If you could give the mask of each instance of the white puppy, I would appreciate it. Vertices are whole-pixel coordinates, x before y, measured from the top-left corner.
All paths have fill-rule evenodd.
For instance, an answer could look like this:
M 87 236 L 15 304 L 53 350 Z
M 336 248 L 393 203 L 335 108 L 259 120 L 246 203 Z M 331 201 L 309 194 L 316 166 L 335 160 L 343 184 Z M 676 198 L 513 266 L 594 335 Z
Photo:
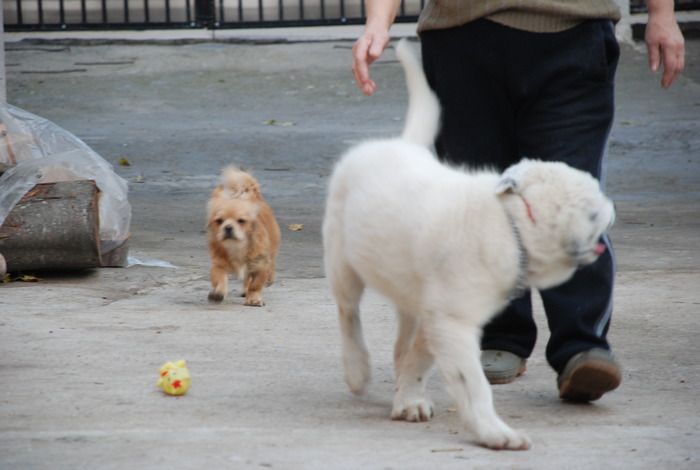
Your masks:
M 323 229 L 326 271 L 339 311 L 346 382 L 353 393 L 361 393 L 370 377 L 368 354 L 361 331 L 359 304 L 365 285 L 374 288 L 396 303 L 400 324 L 394 354 L 397 387 L 391 418 L 425 422 L 432 416 L 432 404 L 425 395 L 425 377 L 435 361 L 465 425 L 474 431 L 480 444 L 495 449 L 528 449 L 531 440 L 502 421 L 494 410 L 491 390 L 480 365 L 480 328 L 526 288 L 549 288 L 568 280 L 578 267 L 595 261 L 605 248 L 599 238 L 612 224 L 615 210 L 592 176 L 563 164 L 524 160 L 500 175 L 489 171 L 472 172 L 442 165 L 429 150 L 438 127 L 439 105 L 428 86 L 420 66 L 404 40 L 396 50 L 405 70 L 409 89 L 409 110 L 402 138 L 372 141 L 353 147 L 337 165 L 331 179 Z

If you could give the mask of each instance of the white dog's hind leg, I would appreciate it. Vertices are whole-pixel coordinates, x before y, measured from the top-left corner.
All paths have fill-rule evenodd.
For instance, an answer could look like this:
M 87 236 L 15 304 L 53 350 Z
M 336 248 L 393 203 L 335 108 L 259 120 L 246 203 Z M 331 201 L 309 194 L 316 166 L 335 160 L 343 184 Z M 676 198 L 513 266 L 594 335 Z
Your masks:
M 360 317 L 359 305 L 364 290 L 364 286 L 361 280 L 353 270 L 347 265 L 340 267 L 336 265 L 329 275 L 332 291 L 338 306 L 342 345 L 342 352 L 346 383 L 353 394 L 361 394 L 370 379 L 370 370 L 369 355 L 364 341 Z
M 493 405 L 492 391 L 483 372 L 480 361 L 480 331 L 477 327 L 463 325 L 458 321 L 443 315 L 438 325 L 433 322 L 426 326 L 428 343 L 448 389 L 466 425 L 476 433 L 479 443 L 493 449 L 524 450 L 530 448 L 530 441 L 526 435 L 511 428 L 499 418 Z
M 339 313 L 341 326 L 342 342 L 342 351 L 346 382 L 353 394 L 359 394 L 363 393 L 366 385 L 369 381 L 371 375 L 370 370 L 369 355 L 363 338 L 359 313 L 359 309 L 352 309 L 339 306 Z
M 399 335 L 395 348 L 395 362 L 397 389 L 395 393 L 391 418 L 395 420 L 403 420 L 416 422 L 429 420 L 433 413 L 433 404 L 426 396 L 425 389 L 428 376 L 434 361 L 427 347 L 427 343 L 422 329 L 418 328 L 417 323 L 413 317 L 404 313 L 399 314 L 400 324 Z

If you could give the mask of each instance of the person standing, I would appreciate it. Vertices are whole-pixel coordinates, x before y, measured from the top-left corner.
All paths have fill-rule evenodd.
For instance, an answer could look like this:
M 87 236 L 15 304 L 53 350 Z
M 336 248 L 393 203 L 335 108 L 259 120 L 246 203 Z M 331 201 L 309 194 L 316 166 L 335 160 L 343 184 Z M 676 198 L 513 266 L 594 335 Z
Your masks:
M 604 184 L 607 141 L 614 114 L 614 80 L 619 54 L 614 26 L 621 16 L 615 0 L 504 0 L 497 2 L 470 0 L 428 0 L 418 21 L 425 74 L 442 105 L 441 130 L 434 145 L 442 161 L 474 168 L 490 167 L 502 170 L 526 157 L 549 161 L 561 161 L 593 175 Z M 608 249 L 596 262 L 577 271 L 573 278 L 559 287 L 540 292 L 550 331 L 546 352 L 548 362 L 556 372 L 560 399 L 575 401 L 593 401 L 619 386 L 622 374 L 606 339 L 611 319 L 615 258 L 608 236 L 603 237 Z M 482 366 L 491 384 L 507 384 L 523 373 L 536 342 L 537 330 L 532 314 L 530 291 L 512 303 L 485 327 L 482 342 Z M 684 68 L 684 39 L 675 18 L 673 0 L 647 0 L 649 15 L 645 38 L 651 72 L 662 70 L 661 85 L 668 89 Z M 367 0 L 367 18 L 364 30 L 353 47 L 353 75 L 361 91 L 371 96 L 377 85 L 370 77 L 369 67 L 382 53 L 390 41 L 390 31 L 401 0 Z

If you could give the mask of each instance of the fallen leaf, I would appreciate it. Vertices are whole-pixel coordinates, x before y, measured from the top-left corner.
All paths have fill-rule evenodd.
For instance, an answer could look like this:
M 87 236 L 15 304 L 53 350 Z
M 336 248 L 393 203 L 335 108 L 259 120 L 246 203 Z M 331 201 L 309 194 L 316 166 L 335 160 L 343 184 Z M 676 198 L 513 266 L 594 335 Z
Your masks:
M 131 166 L 131 164 L 129 160 L 125 158 L 119 158 L 118 161 L 119 165 L 124 166 Z
M 290 126 L 294 126 L 296 123 L 288 121 L 283 122 L 279 122 L 273 119 L 273 120 L 266 121 L 261 123 L 261 124 L 266 125 L 272 125 L 285 127 Z
M 35 276 L 29 275 L 24 275 L 12 278 L 9 274 L 6 274 L 3 280 L 4 283 L 13 282 L 38 282 L 43 280 Z
M 303 224 L 292 224 L 290 225 L 289 226 L 289 230 L 294 231 L 299 231 L 303 230 Z

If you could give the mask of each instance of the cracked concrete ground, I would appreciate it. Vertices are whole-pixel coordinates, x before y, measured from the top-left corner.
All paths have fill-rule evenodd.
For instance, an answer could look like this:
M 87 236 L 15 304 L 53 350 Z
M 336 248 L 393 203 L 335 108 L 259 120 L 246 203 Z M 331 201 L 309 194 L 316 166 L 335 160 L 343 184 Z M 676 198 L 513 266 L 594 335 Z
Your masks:
M 618 75 L 616 122 L 612 131 L 607 188 L 617 205 L 618 219 L 611 233 L 618 259 L 616 302 L 610 339 L 625 371 L 622 386 L 592 405 L 575 405 L 558 401 L 554 375 L 543 358 L 548 329 L 542 311 L 536 311 L 541 336 L 525 375 L 512 384 L 494 387 L 496 407 L 505 422 L 528 431 L 534 447 L 528 452 L 495 452 L 475 446 L 472 435 L 461 427 L 436 373 L 428 387 L 437 409 L 429 423 L 394 422 L 389 417 L 393 387 L 392 346 L 395 324 L 390 304 L 371 293 L 364 302 L 364 322 L 374 375 L 367 394 L 354 398 L 344 385 L 335 310 L 322 270 L 320 229 L 327 177 L 336 158 L 348 146 L 363 139 L 396 134 L 401 130 L 406 98 L 402 73 L 391 52 L 373 67 L 380 89 L 371 99 L 358 92 L 349 73 L 351 43 L 345 41 L 275 44 L 206 42 L 164 43 L 15 42 L 7 35 L 8 102 L 49 119 L 83 139 L 129 181 L 133 208 L 131 256 L 146 264 L 154 260 L 171 263 L 175 269 L 136 264 L 127 268 L 41 275 L 41 282 L 0 284 L 0 469 L 115 469 L 134 468 L 421 469 L 425 468 L 580 469 L 600 468 L 691 469 L 700 467 L 700 372 L 697 317 L 700 306 L 700 82 L 700 41 L 688 40 L 688 72 L 667 92 L 647 70 L 645 54 L 625 45 Z M 208 264 L 204 228 L 205 203 L 222 166 L 234 161 L 254 171 L 284 230 L 277 283 L 265 291 L 267 306 L 248 308 L 234 295 L 221 305 L 208 304 Z M 165 396 L 155 385 L 161 364 L 186 358 L 193 380 L 191 389 L 182 397 Z M 129 168 L 117 164 L 119 157 L 131 161 Z M 304 224 L 301 231 L 288 230 L 290 224 Z

